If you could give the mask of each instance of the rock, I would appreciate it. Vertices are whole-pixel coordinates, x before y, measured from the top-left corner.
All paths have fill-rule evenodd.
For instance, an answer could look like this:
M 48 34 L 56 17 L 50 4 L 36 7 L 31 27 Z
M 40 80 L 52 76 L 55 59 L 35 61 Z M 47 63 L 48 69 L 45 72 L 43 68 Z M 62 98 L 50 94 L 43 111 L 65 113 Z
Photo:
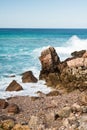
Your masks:
M 31 82 L 36 83 L 38 81 L 36 77 L 33 75 L 32 71 L 28 71 L 22 74 L 23 75 L 22 78 L 22 82 L 25 83 Z
M 0 109 L 4 109 L 8 106 L 8 102 L 4 99 L 0 99 Z
M 85 58 L 87 58 L 87 50 L 83 55 L 82 57 Z
M 27 126 L 29 125 L 26 125 L 16 124 L 13 128 L 12 130 L 29 130 L 31 129 Z
M 47 86 L 51 86 L 55 88 L 57 85 L 58 83 L 59 85 L 60 79 L 59 74 L 57 73 L 49 73 L 47 77 L 46 78 L 46 84 Z
M 39 77 L 40 79 L 44 79 L 46 81 L 46 85 L 52 87 L 56 88 L 57 89 L 61 88 L 65 91 L 63 92 L 69 92 L 73 91 L 77 89 L 79 89 L 81 92 L 86 90 L 87 88 L 87 51 L 85 50 L 84 50 L 77 52 L 73 52 L 71 55 L 74 57 L 69 58 L 62 62 L 60 62 L 59 56 L 57 54 L 54 48 L 53 47 L 49 47 L 49 48 L 43 51 L 42 51 L 41 55 L 39 59 L 40 59 L 42 68 L 41 69 Z
M 19 109 L 18 105 L 14 104 L 10 104 L 7 109 L 7 112 L 12 114 L 16 114 L 19 113 L 20 110 Z
M 51 73 L 55 72 L 59 72 L 58 65 L 59 63 L 60 65 L 60 60 L 54 48 L 52 47 L 47 48 L 46 50 L 42 51 L 41 56 L 39 58 L 41 63 L 42 69 L 40 73 L 40 77 L 39 75 L 40 79 L 45 79 L 45 76 L 49 74 L 50 71 L 50 73 L 53 72 Z
M 59 111 L 58 111 L 57 115 L 58 113 L 59 117 L 64 118 L 70 117 L 69 116 L 71 112 L 71 108 L 69 107 L 65 107 Z
M 82 112 L 82 110 L 81 106 L 76 103 L 75 103 L 71 106 L 72 112 Z
M 3 128 L 0 128 L 0 130 L 3 130 Z
M 9 119 L 7 120 L 2 121 L 1 129 L 2 127 L 3 129 L 4 130 L 10 130 L 14 127 L 14 123 L 15 124 L 13 120 Z
M 46 97 L 46 94 L 40 91 L 35 92 L 38 94 L 39 98 L 43 98 Z
M 83 94 L 81 95 L 80 95 L 79 99 L 81 104 L 83 105 L 87 105 L 87 94 Z
M 15 118 L 14 118 L 10 116 L 5 115 L 1 115 L 0 117 L 0 121 L 8 120 L 12 120 L 15 121 Z
M 64 127 L 68 127 L 69 126 L 69 122 L 67 118 L 63 120 L 62 119 L 63 125 Z
M 86 73 L 87 73 L 87 69 L 84 70 L 83 68 L 79 67 L 78 68 L 72 67 L 68 67 L 64 69 L 63 70 L 60 76 L 62 86 L 64 86 L 64 89 L 65 87 L 68 92 L 72 91 L 76 89 L 80 89 L 78 90 L 83 91 L 87 89 L 87 81 L 86 83 L 87 78 Z
M 82 58 L 78 58 L 67 61 L 68 68 L 69 67 L 81 67 L 84 68 L 82 67 L 86 68 L 87 66 L 87 58 L 86 58 L 80 57 Z
M 59 91 L 58 91 L 54 90 L 56 91 L 52 91 L 45 95 L 48 96 L 56 96 L 60 95 Z
M 78 67 L 86 65 L 84 63 L 84 58 L 78 58 L 68 61 L 67 62 L 68 67 Z
M 87 106 L 81 106 L 82 110 L 83 113 L 87 113 Z
M 86 52 L 86 50 L 82 50 L 80 51 L 76 51 L 70 54 L 75 58 L 80 57 L 82 57 Z
M 87 130 L 87 114 L 83 114 L 80 118 L 79 121 L 80 124 L 78 128 L 80 130 Z
M 39 117 L 35 116 L 31 116 L 30 121 L 29 119 L 29 124 L 28 124 L 30 128 L 34 129 L 35 128 L 36 128 L 38 124 L 39 126 Z
M 75 116 L 70 116 L 68 119 L 69 124 L 71 125 L 76 124 L 77 119 L 76 118 Z
M 36 97 L 32 96 L 31 99 L 32 101 L 36 101 L 36 100 L 40 99 L 40 97 Z
M 56 120 L 57 119 L 56 116 L 55 112 L 52 112 L 45 114 L 46 118 L 46 121 L 51 123 L 52 122 Z M 58 115 L 58 117 L 59 117 L 59 116 Z
M 6 89 L 6 91 L 18 91 L 23 90 L 22 86 L 19 84 L 14 80 L 13 80 Z

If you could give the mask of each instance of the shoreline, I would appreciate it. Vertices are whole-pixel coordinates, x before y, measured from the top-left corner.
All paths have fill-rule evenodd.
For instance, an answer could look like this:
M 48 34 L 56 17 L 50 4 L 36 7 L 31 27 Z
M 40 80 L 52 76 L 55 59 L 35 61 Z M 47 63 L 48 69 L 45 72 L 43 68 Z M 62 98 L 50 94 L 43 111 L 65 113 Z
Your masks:
M 31 96 L 18 96 L 7 98 L 6 100 L 0 99 L 0 119 L 1 129 L 14 130 L 20 130 L 18 129 L 25 130 L 83 130 L 87 130 L 87 81 L 86 83 L 87 77 L 87 52 L 86 50 L 76 51 L 70 54 L 73 56 L 69 58 L 62 62 L 61 61 L 54 48 L 53 47 L 49 47 L 49 48 L 41 52 L 41 56 L 39 58 L 42 66 L 39 77 L 40 80 L 45 80 L 47 86 L 51 86 L 52 90 L 48 93 L 46 94 L 41 91 L 42 87 L 41 83 L 38 90 L 37 88 L 38 86 L 38 82 L 41 82 L 33 75 L 32 71 L 28 71 L 23 73 L 21 79 L 22 83 L 24 84 L 31 83 L 37 86 L 33 86 L 34 90 L 37 89 L 37 92 L 36 90 L 38 96 L 37 97 Z M 17 82 L 17 81 L 13 80 L 6 89 L 6 91 L 14 93 L 14 91 L 21 92 L 23 91 L 22 85 Z M 29 87 L 29 91 L 30 93 L 30 89 Z M 46 85 L 43 85 L 44 90 L 44 86 Z

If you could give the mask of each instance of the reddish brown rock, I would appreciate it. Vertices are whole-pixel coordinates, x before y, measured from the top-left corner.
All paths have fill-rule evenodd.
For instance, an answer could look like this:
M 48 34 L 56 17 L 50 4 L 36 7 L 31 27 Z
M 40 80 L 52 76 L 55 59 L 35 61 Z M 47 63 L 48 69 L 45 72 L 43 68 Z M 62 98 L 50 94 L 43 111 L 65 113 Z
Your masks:
M 40 57 L 39 58 L 41 63 L 42 69 L 40 73 L 40 79 L 44 79 L 46 75 L 48 75 L 51 71 L 52 73 L 55 72 L 59 72 L 58 65 L 59 63 L 60 65 L 60 60 L 54 48 L 53 47 L 49 47 L 49 48 L 43 51 L 42 52 Z
M 38 81 L 36 77 L 33 75 L 32 71 L 28 71 L 22 74 L 23 75 L 22 80 L 23 83 L 26 83 L 31 82 L 36 83 Z
M 0 109 L 4 109 L 8 106 L 8 102 L 6 100 L 2 99 L 0 99 Z
M 9 84 L 9 85 L 6 90 L 7 91 L 18 91 L 23 90 L 22 86 L 19 84 L 14 80 Z
M 20 110 L 19 109 L 18 105 L 14 104 L 10 104 L 7 109 L 7 112 L 10 113 L 15 114 L 19 113 Z

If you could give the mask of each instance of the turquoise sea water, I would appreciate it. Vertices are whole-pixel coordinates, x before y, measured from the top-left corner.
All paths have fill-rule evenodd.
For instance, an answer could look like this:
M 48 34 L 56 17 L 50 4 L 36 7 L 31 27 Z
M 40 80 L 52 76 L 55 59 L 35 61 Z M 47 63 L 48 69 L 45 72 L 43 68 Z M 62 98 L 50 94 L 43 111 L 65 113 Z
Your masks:
M 38 57 L 39 57 L 42 50 L 50 46 L 54 46 L 57 52 L 61 59 L 62 60 L 63 60 L 69 56 L 70 56 L 70 53 L 76 50 L 78 50 L 87 49 L 87 29 L 0 29 L 0 88 L 1 88 L 0 90 L 2 97 L 8 95 L 4 91 L 8 84 L 14 79 L 12 78 L 8 78 L 12 75 L 14 75 L 17 77 L 13 78 L 15 79 L 20 83 L 23 85 L 21 82 L 20 75 L 22 73 L 28 70 L 32 70 L 36 77 L 38 78 L 41 66 Z M 26 89 L 27 91 L 27 87 L 25 87 Z M 4 92 L 4 96 L 3 94 Z

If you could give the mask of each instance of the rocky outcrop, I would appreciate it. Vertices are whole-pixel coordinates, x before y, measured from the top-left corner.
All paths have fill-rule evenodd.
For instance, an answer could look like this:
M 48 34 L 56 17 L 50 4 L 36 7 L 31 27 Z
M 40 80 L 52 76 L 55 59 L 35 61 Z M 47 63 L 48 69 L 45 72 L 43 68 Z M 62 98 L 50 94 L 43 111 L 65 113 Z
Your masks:
M 23 75 L 22 78 L 22 82 L 25 83 L 31 82 L 36 83 L 38 81 L 36 77 L 33 75 L 32 71 L 28 71 L 22 74 Z
M 41 62 L 42 68 L 42 69 L 40 73 L 40 79 L 45 79 L 46 77 L 46 75 L 47 77 L 49 73 L 59 72 L 58 65 L 59 63 L 60 65 L 60 60 L 54 48 L 53 47 L 49 47 L 49 48 L 43 51 L 42 52 L 40 57 L 39 58 Z
M 23 90 L 22 86 L 19 84 L 14 80 L 13 80 L 6 89 L 6 91 L 18 91 Z
M 62 88 L 64 87 L 67 91 L 71 91 L 75 89 L 80 89 L 78 90 L 83 91 L 87 89 L 87 51 L 85 50 L 73 52 L 71 55 L 72 55 L 72 57 L 67 59 L 66 60 L 62 62 L 60 61 L 54 48 L 52 47 L 49 48 L 45 50 L 41 53 L 40 62 L 41 60 L 42 69 L 40 73 L 40 79 L 45 79 L 47 85 L 50 86 L 57 88 L 56 87 L 56 86 Z M 55 57 L 56 55 L 56 59 Z

